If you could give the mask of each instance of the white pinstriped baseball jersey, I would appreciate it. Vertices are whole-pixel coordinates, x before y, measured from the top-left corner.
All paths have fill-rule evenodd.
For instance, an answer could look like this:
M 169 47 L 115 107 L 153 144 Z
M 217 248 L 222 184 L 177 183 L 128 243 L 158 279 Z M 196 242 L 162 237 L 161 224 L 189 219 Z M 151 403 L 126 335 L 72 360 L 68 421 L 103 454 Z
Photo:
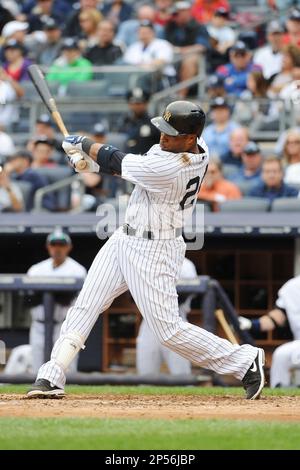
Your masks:
M 199 144 L 204 151 L 200 154 L 176 154 L 161 150 L 160 145 L 155 145 L 148 151 L 146 155 L 140 156 L 129 154 L 122 160 L 122 177 L 136 185 L 129 202 L 125 218 L 126 223 L 136 229 L 145 230 L 168 230 L 176 228 L 182 228 L 186 219 L 190 217 L 197 199 L 197 195 L 208 163 L 208 149 L 203 139 L 199 139 Z
M 182 214 L 191 214 L 208 161 L 208 152 L 204 140 L 200 139 L 199 144 L 203 150 L 200 154 L 182 153 L 177 154 L 162 151 L 159 145 L 153 146 L 145 156 L 127 154 L 122 161 L 122 178 L 130 181 L 136 185 L 130 199 L 125 221 L 135 230 L 133 234 L 120 227 L 101 249 L 94 260 L 81 291 L 74 306 L 70 308 L 61 330 L 61 334 L 52 351 L 51 360 L 40 368 L 37 379 L 46 379 L 56 386 L 63 389 L 65 382 L 65 370 L 56 359 L 69 335 L 74 333 L 85 341 L 100 314 L 110 306 L 114 299 L 129 289 L 136 304 L 149 327 L 163 345 L 178 353 L 190 361 L 220 373 L 232 373 L 236 378 L 242 379 L 257 355 L 257 349 L 249 345 L 237 346 L 202 329 L 183 320 L 179 314 L 176 286 L 183 261 L 186 247 L 182 236 L 177 236 L 175 229 L 181 227 L 183 223 Z M 152 231 L 155 236 L 152 240 L 144 236 L 144 230 Z

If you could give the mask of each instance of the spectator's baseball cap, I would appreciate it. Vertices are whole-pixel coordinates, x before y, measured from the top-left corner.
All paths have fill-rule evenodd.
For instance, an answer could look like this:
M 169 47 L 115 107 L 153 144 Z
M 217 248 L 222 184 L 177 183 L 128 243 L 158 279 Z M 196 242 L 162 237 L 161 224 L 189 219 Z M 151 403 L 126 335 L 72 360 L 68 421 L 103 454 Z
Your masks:
M 22 43 L 14 39 L 10 39 L 6 41 L 3 46 L 3 50 L 12 49 L 18 49 L 22 51 L 23 54 L 25 51 L 25 49 Z
M 10 161 L 18 158 L 22 158 L 27 160 L 31 163 L 33 160 L 32 153 L 25 149 L 21 149 L 16 152 L 9 156 L 8 155 L 8 160 L 10 160 Z
M 260 153 L 260 148 L 258 144 L 253 141 L 250 141 L 245 147 L 243 151 L 244 153 L 248 155 L 252 155 L 255 154 Z
M 216 9 L 214 13 L 214 16 L 226 18 L 229 18 L 230 13 L 229 10 L 223 7 L 220 7 Z
M 46 243 L 51 245 L 56 244 L 67 245 L 71 245 L 72 243 L 70 236 L 66 233 L 61 230 L 55 230 L 55 231 L 51 233 L 47 236 Z
M 300 9 L 296 8 L 292 10 L 288 18 L 290 20 L 296 21 L 300 21 Z
M 1 32 L 2 37 L 6 39 L 8 38 L 17 32 L 21 31 L 25 31 L 28 29 L 29 25 L 27 22 L 15 21 L 11 21 L 7 23 L 6 23 L 2 30 L 2 34 Z
M 130 103 L 144 103 L 148 102 L 150 98 L 150 94 L 146 91 L 141 88 L 135 88 L 127 92 L 127 101 Z
M 182 10 L 189 10 L 191 8 L 192 4 L 188 1 L 177 1 L 179 2 L 175 2 L 172 8 L 173 13 L 175 13 Z
M 46 124 L 47 125 L 52 126 L 52 122 L 50 117 L 49 115 L 44 113 L 45 114 L 42 114 L 37 118 L 36 123 Z
M 101 122 L 99 122 L 94 125 L 92 133 L 93 133 L 93 135 L 103 136 L 107 134 L 107 131 L 106 126 Z
M 230 51 L 237 53 L 244 54 L 249 51 L 249 49 L 245 42 L 241 41 L 238 41 L 231 47 Z
M 227 101 L 222 97 L 217 97 L 212 101 L 211 106 L 211 110 L 216 109 L 214 108 L 219 108 L 224 107 L 230 109 L 230 107 Z
M 216 75 L 210 75 L 207 81 L 207 88 L 215 88 L 224 87 L 224 79 L 222 76 Z
M 33 141 L 34 141 L 34 145 L 38 145 L 36 144 L 40 143 L 46 144 L 52 147 L 56 146 L 55 145 L 55 142 L 47 136 L 45 135 L 38 135 L 40 136 L 36 136 Z
M 274 20 L 269 23 L 268 22 L 267 29 L 267 34 L 278 33 L 284 33 L 284 31 L 285 31 L 283 26 L 279 21 L 275 20 Z
M 60 29 L 54 18 L 50 17 L 46 17 L 43 21 L 43 30 L 51 30 Z
M 79 45 L 77 40 L 74 38 L 69 37 L 64 39 L 61 45 L 61 50 L 70 50 L 79 49 Z

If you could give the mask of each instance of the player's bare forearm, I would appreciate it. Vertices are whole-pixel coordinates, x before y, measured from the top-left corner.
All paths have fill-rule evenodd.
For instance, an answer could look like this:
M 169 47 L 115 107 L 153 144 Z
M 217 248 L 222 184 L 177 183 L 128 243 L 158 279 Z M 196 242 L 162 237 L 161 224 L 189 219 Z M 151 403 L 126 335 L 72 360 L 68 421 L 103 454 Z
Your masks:
M 99 150 L 105 145 L 98 143 L 93 143 L 90 148 L 89 152 L 89 156 L 96 162 L 97 162 L 97 158 Z

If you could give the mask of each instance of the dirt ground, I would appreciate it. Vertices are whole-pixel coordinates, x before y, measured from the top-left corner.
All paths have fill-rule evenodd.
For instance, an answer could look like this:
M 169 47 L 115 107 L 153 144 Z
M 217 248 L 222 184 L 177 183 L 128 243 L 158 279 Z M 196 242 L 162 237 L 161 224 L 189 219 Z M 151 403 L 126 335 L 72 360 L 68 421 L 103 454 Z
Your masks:
M 239 397 L 228 396 L 212 397 L 169 395 L 107 395 L 103 396 L 87 395 L 69 395 L 62 399 L 42 400 L 34 399 L 30 400 L 20 395 L 10 395 L 0 394 L 0 417 L 19 417 L 42 418 L 53 417 L 118 418 L 171 419 L 209 419 L 213 418 L 232 419 L 244 419 L 264 421 L 300 422 L 300 396 L 294 397 L 264 397 L 257 401 L 248 401 Z

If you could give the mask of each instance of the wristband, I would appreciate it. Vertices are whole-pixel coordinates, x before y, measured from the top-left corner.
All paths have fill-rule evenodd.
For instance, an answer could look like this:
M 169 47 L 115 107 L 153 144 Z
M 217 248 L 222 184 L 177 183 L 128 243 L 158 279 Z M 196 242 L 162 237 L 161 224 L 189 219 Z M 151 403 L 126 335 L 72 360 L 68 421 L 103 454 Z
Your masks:
M 82 142 L 82 149 L 89 157 L 89 153 L 92 146 L 95 142 L 91 139 L 87 137 L 85 137 Z

